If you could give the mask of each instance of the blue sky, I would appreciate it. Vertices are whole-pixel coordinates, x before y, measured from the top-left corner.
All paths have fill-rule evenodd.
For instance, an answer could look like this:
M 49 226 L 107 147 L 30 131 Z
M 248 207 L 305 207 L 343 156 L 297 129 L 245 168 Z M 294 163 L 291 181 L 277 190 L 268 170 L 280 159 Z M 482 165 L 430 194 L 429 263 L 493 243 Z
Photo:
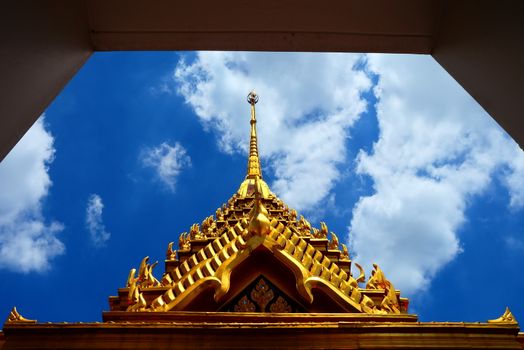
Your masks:
M 349 245 L 353 256 L 370 274 L 372 262 L 378 262 L 396 287 L 411 299 L 410 308 L 424 321 L 482 321 L 499 316 L 508 305 L 518 319 L 524 317 L 520 293 L 524 285 L 519 273 L 524 260 L 524 153 L 452 78 L 428 56 L 336 54 L 119 52 L 94 54 L 0 166 L 0 313 L 6 315 L 14 304 L 24 316 L 42 321 L 97 321 L 108 307 L 107 298 L 125 285 L 128 271 L 147 255 L 162 262 L 168 242 L 178 240 L 178 234 L 211 214 L 236 191 L 245 174 L 249 111 L 245 96 L 254 87 L 261 97 L 257 107 L 260 147 L 264 176 L 274 191 L 318 227 L 321 219 Z M 164 266 L 155 271 L 159 278 Z

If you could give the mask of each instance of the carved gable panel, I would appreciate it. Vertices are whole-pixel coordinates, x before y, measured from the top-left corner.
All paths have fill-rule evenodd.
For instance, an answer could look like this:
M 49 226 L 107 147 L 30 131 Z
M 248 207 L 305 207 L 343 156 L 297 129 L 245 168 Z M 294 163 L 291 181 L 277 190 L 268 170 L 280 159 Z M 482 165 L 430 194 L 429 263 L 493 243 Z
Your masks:
M 291 298 L 285 294 L 273 284 L 264 276 L 262 275 L 258 277 L 241 292 L 221 309 L 220 311 L 234 312 L 255 312 L 278 313 L 282 313 L 305 312 L 305 309 Z

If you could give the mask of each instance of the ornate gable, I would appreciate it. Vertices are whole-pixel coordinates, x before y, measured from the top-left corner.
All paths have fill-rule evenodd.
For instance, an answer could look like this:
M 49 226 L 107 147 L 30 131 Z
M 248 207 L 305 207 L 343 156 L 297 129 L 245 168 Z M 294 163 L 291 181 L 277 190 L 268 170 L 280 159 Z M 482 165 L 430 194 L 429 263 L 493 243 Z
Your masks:
M 258 155 L 255 107 L 258 97 L 253 92 L 247 97 L 251 107 L 251 137 L 247 176 L 237 192 L 217 211 L 179 236 L 178 251 L 173 250 L 174 242 L 169 243 L 166 255 L 165 272 L 161 280 L 155 279 L 153 271 L 156 264 L 150 264 L 147 257 L 143 259 L 137 274 L 135 268 L 130 271 L 126 287 L 119 290 L 118 296 L 109 298 L 111 311 L 140 312 L 196 311 L 265 312 L 314 312 L 380 314 L 396 314 L 407 313 L 408 303 L 385 277 L 381 269 L 374 264 L 374 271 L 364 287 L 365 277 L 363 268 L 354 263 L 359 272 L 358 278 L 352 275 L 351 268 L 352 264 L 345 244 L 340 246 L 336 235 L 322 222 L 320 229 L 315 228 L 303 217 L 298 218 L 296 211 L 287 207 L 269 188 L 263 179 Z M 267 288 L 266 302 L 255 295 L 265 292 L 259 288 Z
M 297 302 L 289 297 L 286 293 L 282 292 L 278 287 L 271 283 L 267 277 L 263 275 L 259 275 L 252 283 L 227 304 L 218 311 L 233 312 L 259 312 L 282 313 L 305 312 L 305 308 Z

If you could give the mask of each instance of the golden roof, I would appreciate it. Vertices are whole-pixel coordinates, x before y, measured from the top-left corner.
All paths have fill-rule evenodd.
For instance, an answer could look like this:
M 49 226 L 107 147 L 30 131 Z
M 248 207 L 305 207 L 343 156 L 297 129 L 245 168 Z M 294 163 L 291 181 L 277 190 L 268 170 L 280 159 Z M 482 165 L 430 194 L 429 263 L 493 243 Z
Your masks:
M 227 301 L 226 295 L 230 292 L 232 282 L 231 275 L 245 261 L 256 252 L 263 252 L 291 272 L 295 279 L 296 292 L 304 308 L 313 303 L 316 296 L 315 290 L 320 291 L 337 305 L 342 312 L 373 314 L 394 314 L 407 313 L 408 300 L 400 297 L 399 293 L 377 265 L 364 287 L 358 286 L 366 281 L 361 265 L 355 264 L 360 273 L 356 279 L 351 272 L 351 261 L 345 244 L 340 247 L 336 234 L 329 231 L 327 225 L 322 222 L 320 229 L 314 228 L 303 216 L 297 217 L 297 212 L 289 207 L 273 193 L 263 179 L 258 151 L 255 106 L 259 98 L 254 91 L 247 96 L 251 109 L 250 145 L 246 177 L 235 194 L 219 209 L 200 224 L 193 224 L 188 231 L 179 235 L 178 251 L 173 250 L 174 241 L 168 244 L 165 273 L 160 281 L 152 275 L 155 264 L 149 264 L 148 257 L 143 259 L 137 275 L 135 269 L 131 269 L 126 287 L 119 290 L 119 297 L 110 297 L 111 311 L 150 311 L 159 312 L 185 310 L 204 290 L 212 290 L 214 302 L 220 304 Z M 280 304 L 274 307 L 286 311 L 283 299 L 277 299 Z M 258 266 L 252 266 L 250 270 L 256 270 Z

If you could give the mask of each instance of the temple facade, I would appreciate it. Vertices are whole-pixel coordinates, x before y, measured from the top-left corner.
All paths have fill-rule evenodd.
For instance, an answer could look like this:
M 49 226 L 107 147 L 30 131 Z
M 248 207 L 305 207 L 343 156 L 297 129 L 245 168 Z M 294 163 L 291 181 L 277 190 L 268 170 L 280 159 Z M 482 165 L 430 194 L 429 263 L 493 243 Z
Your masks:
M 259 97 L 252 91 L 248 96 L 251 112 L 251 124 L 247 174 L 236 193 L 211 215 L 179 235 L 177 244 L 168 242 L 163 275 L 155 270 L 157 262 L 151 263 L 146 255 L 138 267 L 130 270 L 126 284 L 109 298 L 109 310 L 102 313 L 103 322 L 89 323 L 42 323 L 24 318 L 14 307 L 4 326 L 0 341 L 0 349 L 44 348 L 49 349 L 129 349 L 246 348 L 374 349 L 385 348 L 462 348 L 466 349 L 493 348 L 523 349 L 524 334 L 519 332 L 519 325 L 508 309 L 499 319 L 483 322 L 418 322 L 417 316 L 409 313 L 409 300 L 403 297 L 376 263 L 367 279 L 364 269 L 349 256 L 348 249 L 323 222 L 317 229 L 274 194 L 264 180 L 258 152 L 255 107 Z

